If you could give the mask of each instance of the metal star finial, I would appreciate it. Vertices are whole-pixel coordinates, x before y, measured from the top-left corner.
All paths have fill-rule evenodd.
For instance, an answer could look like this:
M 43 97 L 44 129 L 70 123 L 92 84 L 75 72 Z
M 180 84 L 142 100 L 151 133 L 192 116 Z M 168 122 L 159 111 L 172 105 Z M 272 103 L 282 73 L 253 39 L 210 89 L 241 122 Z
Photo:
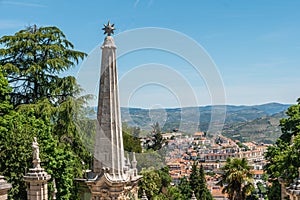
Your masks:
M 110 22 L 109 20 L 107 24 L 104 24 L 104 28 L 101 29 L 104 30 L 104 34 L 107 34 L 107 36 L 111 36 L 111 34 L 114 34 L 114 29 L 115 31 L 114 24 L 110 24 Z

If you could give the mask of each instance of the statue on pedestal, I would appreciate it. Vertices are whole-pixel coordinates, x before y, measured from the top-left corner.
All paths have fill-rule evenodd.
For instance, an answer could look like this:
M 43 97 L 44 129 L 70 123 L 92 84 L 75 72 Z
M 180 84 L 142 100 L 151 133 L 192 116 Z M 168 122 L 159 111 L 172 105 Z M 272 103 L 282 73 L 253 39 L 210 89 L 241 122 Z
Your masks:
M 40 166 L 39 150 L 39 145 L 37 141 L 37 139 L 38 138 L 34 137 L 34 141 L 32 142 L 33 154 L 33 160 L 34 168 L 39 168 Z
M 48 199 L 48 188 L 47 184 L 51 177 L 40 165 L 39 149 L 39 145 L 35 136 L 34 139 L 32 143 L 32 149 L 33 153 L 32 154 L 33 158 L 32 162 L 33 164 L 33 168 L 29 168 L 29 172 L 27 172 L 23 178 L 27 186 L 27 199 L 29 200 L 33 200 L 33 199 L 37 200 Z

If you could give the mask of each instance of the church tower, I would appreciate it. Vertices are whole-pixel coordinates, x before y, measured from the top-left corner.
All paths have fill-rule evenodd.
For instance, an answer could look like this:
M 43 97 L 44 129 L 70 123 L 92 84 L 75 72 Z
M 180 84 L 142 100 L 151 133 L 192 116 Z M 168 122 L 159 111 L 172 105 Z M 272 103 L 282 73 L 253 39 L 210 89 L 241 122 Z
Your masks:
M 138 181 L 142 178 L 137 173 L 135 156 L 133 153 L 133 160 L 131 164 L 134 168 L 130 168 L 130 162 L 128 157 L 125 165 L 124 149 L 123 144 L 121 118 L 119 101 L 118 82 L 116 59 L 116 47 L 112 35 L 114 32 L 114 24 L 107 23 L 109 24 L 104 24 L 104 33 L 106 36 L 101 47 L 102 51 L 102 55 L 99 93 L 98 100 L 97 123 L 97 129 L 95 141 L 94 156 L 93 168 L 92 172 L 84 182 L 88 188 L 90 195 L 82 195 L 81 199 L 102 200 L 121 200 L 138 199 Z

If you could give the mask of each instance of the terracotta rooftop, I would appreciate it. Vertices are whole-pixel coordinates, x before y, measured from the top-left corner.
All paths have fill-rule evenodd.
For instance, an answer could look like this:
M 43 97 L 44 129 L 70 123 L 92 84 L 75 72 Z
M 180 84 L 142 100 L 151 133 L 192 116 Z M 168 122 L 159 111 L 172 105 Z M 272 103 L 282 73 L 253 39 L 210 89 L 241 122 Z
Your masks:
M 202 136 L 206 133 L 202 132 L 196 132 L 195 131 L 194 136 Z
M 262 170 L 254 170 L 250 171 L 254 174 L 260 175 L 258 174 L 264 174 L 264 171 Z

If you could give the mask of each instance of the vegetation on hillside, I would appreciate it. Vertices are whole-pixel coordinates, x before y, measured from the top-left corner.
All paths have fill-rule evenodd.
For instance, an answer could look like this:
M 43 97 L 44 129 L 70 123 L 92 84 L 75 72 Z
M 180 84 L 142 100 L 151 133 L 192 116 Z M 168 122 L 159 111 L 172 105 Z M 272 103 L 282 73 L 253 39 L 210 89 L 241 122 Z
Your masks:
M 222 134 L 228 137 L 242 141 L 251 141 L 253 140 L 259 142 L 274 143 L 281 134 L 279 126 L 279 120 L 284 117 L 283 111 L 284 111 L 290 106 L 276 103 L 270 103 L 268 104 L 253 106 L 226 106 L 226 118 Z M 129 126 L 138 126 L 143 130 L 151 131 L 153 122 L 150 115 L 167 116 L 160 121 L 162 132 L 171 132 L 174 130 L 185 133 L 192 133 L 199 131 L 207 132 L 210 123 L 220 127 L 222 126 L 222 122 L 218 121 L 222 116 L 222 112 L 218 110 L 218 106 L 215 106 L 214 114 L 217 115 L 214 122 L 211 117 L 213 106 L 206 106 L 204 107 L 192 107 L 168 109 L 157 109 L 153 110 L 149 109 L 127 108 L 121 108 L 122 116 L 122 121 L 126 121 Z M 211 134 L 220 134 L 221 132 L 216 133 L 208 133 Z
M 124 147 L 124 151 L 129 152 L 141 153 L 142 151 L 141 143 L 139 138 L 140 130 L 138 127 L 127 127 L 129 126 L 125 123 L 122 124 L 123 143 Z

